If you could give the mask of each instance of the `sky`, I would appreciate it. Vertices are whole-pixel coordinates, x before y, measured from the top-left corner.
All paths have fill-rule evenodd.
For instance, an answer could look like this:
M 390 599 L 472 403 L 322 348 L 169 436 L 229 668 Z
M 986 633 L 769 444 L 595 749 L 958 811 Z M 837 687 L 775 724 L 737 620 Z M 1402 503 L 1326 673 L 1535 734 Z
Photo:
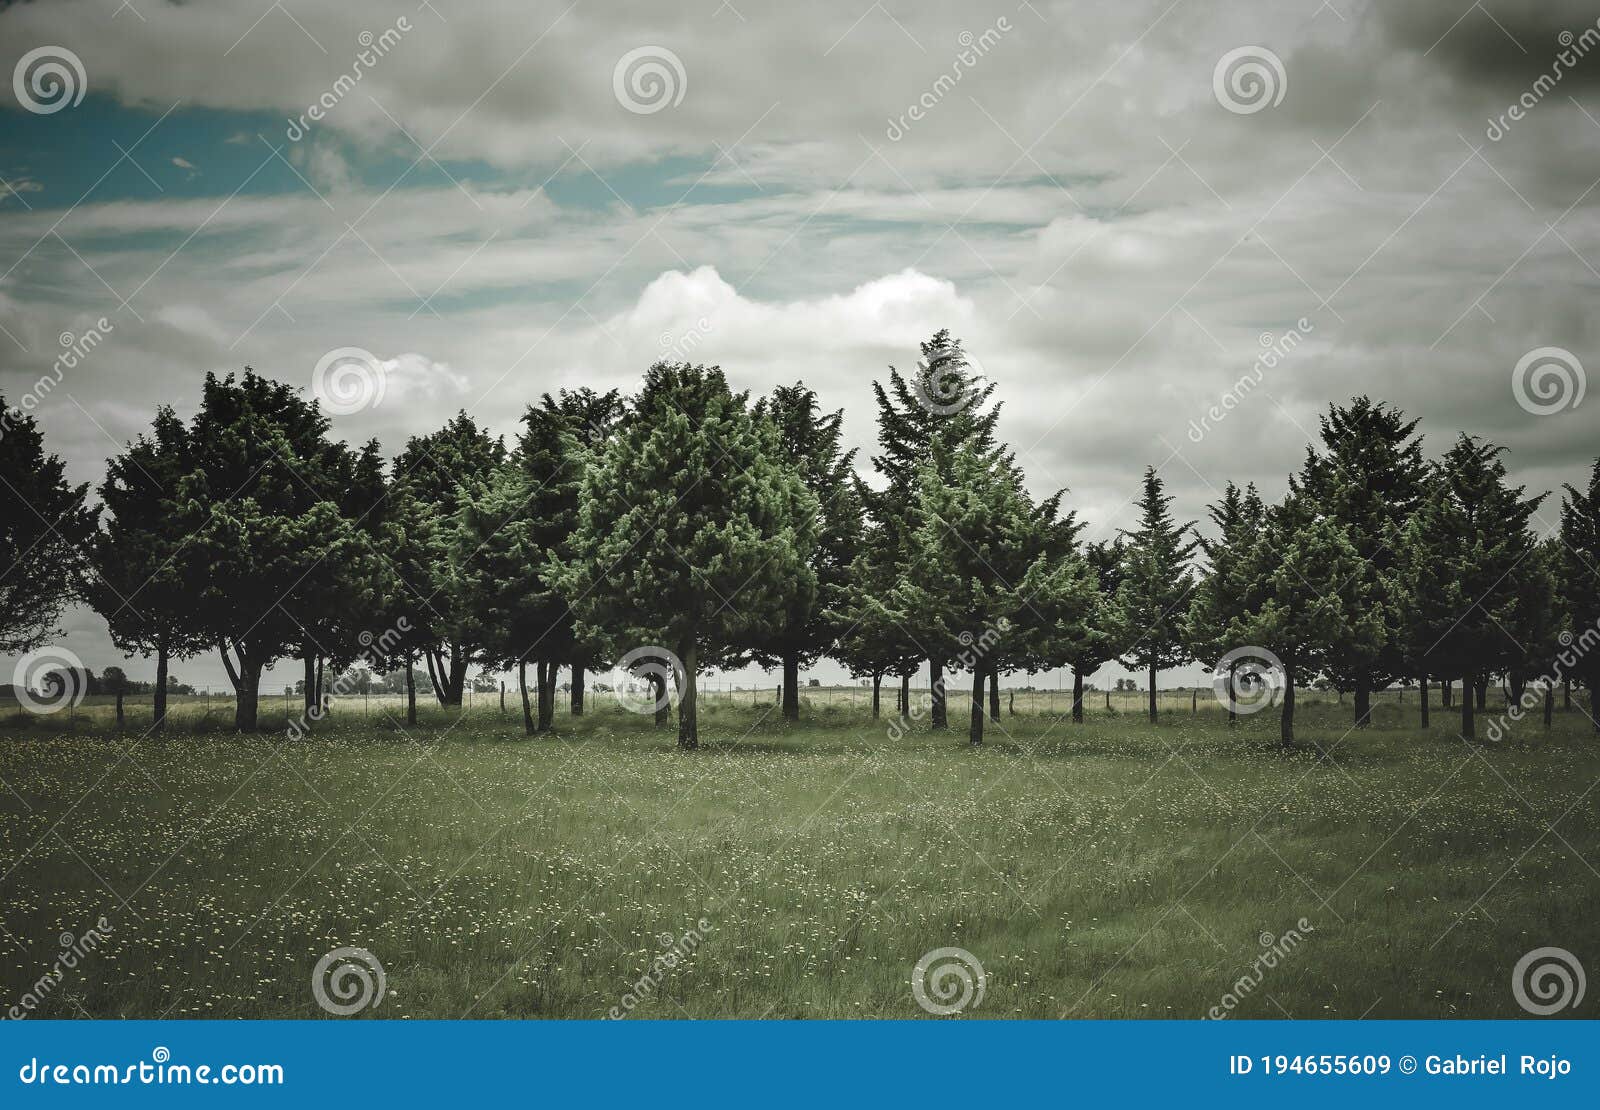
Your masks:
M 961 339 L 1003 406 L 1000 425 L 1037 495 L 1063 488 L 1094 539 L 1130 526 L 1142 468 L 1156 465 L 1183 519 L 1200 519 L 1228 480 L 1280 495 L 1328 404 L 1366 393 L 1416 416 L 1434 458 L 1463 430 L 1503 444 L 1513 478 L 1538 493 L 1583 480 L 1600 446 L 1599 400 L 1584 401 L 1600 254 L 1600 5 L 1512 0 L 1047 3 L 687 1 L 682 3 L 234 0 L 58 0 L 1 4 L 0 159 L 0 394 L 31 412 L 75 481 L 91 483 L 164 402 L 191 416 L 205 373 L 254 369 L 335 402 L 334 435 L 357 443 L 376 436 L 390 455 L 461 408 L 508 437 L 529 401 L 562 387 L 632 388 L 659 358 L 720 364 L 742 390 L 803 380 L 844 415 L 845 436 L 865 467 L 876 434 L 870 382 L 915 366 L 919 342 L 943 326 Z M 73 609 L 58 640 L 95 669 L 121 661 L 94 613 Z M 327 358 L 348 347 L 372 354 L 369 388 L 349 398 Z M 221 663 L 207 656 L 174 668 L 186 681 L 225 686 Z M 1539 511 L 1542 530 L 1559 519 L 1555 495 Z

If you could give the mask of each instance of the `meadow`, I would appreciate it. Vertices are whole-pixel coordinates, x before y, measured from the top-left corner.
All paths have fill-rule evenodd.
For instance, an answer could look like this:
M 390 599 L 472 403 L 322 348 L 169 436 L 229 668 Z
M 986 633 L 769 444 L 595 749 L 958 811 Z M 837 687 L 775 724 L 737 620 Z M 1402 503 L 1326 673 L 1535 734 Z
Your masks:
M 1499 746 L 1462 744 L 1446 712 L 1420 732 L 1414 706 L 1380 701 L 1373 728 L 1351 731 L 1348 706 L 1317 699 L 1301 705 L 1298 749 L 1280 751 L 1271 712 L 1228 727 L 1212 703 L 1171 694 L 1159 726 L 1093 698 L 1083 726 L 1057 716 L 1064 703 L 1022 691 L 979 750 L 968 748 L 958 699 L 949 733 L 870 720 L 857 691 L 809 691 L 799 725 L 781 722 L 767 690 L 706 697 L 698 753 L 674 750 L 675 734 L 591 691 L 589 714 L 558 717 L 555 736 L 524 737 L 517 716 L 481 694 L 470 714 L 427 708 L 417 729 L 399 727 L 393 701 L 349 699 L 306 740 L 231 734 L 222 705 L 185 698 L 166 735 L 150 736 L 138 706 L 119 732 L 102 704 L 39 720 L 0 713 L 0 1013 L 29 996 L 28 1017 L 330 1017 L 311 991 L 317 960 L 340 946 L 368 948 L 383 964 L 387 993 L 365 1018 L 926 1018 L 909 989 L 913 966 L 931 949 L 962 947 L 983 964 L 984 992 L 965 1018 L 1525 1017 L 1511 990 L 1512 967 L 1526 951 L 1551 944 L 1591 958 L 1600 948 L 1600 747 L 1582 710 L 1558 711 L 1551 732 L 1529 719 Z M 104 919 L 106 940 L 39 992 L 67 945 Z

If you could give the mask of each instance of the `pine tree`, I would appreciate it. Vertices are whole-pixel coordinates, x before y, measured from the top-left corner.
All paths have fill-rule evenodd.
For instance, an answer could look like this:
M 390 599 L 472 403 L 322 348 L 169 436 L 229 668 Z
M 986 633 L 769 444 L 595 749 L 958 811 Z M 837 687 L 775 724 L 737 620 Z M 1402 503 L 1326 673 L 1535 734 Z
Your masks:
M 110 460 L 99 492 L 102 504 L 102 527 L 93 538 L 85 597 L 106 621 L 112 645 L 122 652 L 156 656 L 156 675 L 153 687 L 153 731 L 165 729 L 169 659 L 195 654 L 212 646 L 193 634 L 188 609 L 190 588 L 183 575 L 180 558 L 188 536 L 179 529 L 178 497 L 181 483 L 192 467 L 186 429 L 169 406 L 160 406 L 148 435 L 140 435 L 123 453 Z
M 461 706 L 466 672 L 477 652 L 455 620 L 461 612 L 448 595 L 452 524 L 460 507 L 459 488 L 484 488 L 505 458 L 504 444 L 479 427 L 463 410 L 438 431 L 425 436 L 411 438 L 394 463 L 394 481 L 405 486 L 405 498 L 414 510 L 429 517 L 423 529 L 434 548 L 420 568 L 426 577 L 410 583 L 429 603 L 417 611 L 418 617 L 432 617 L 422 627 L 427 633 L 423 652 L 434 694 L 442 707 Z
M 385 572 L 368 536 L 343 512 L 339 499 L 349 474 L 347 449 L 327 440 L 328 421 L 315 402 L 304 400 L 294 387 L 266 379 L 247 369 L 242 379 L 207 374 L 201 407 L 189 428 L 190 472 L 180 484 L 178 529 L 191 537 L 182 550 L 183 576 L 191 591 L 189 632 L 217 646 L 236 695 L 235 727 L 244 732 L 256 729 L 260 678 L 265 667 L 302 646 L 306 631 L 295 613 L 307 582 L 320 572 L 337 581 L 354 609 L 380 605 Z
M 1372 586 L 1359 574 L 1361 560 L 1343 525 L 1315 510 L 1303 493 L 1292 487 L 1284 502 L 1268 511 L 1259 535 L 1239 564 L 1238 579 L 1246 584 L 1238 613 L 1228 622 L 1227 635 L 1235 645 L 1262 648 L 1276 656 L 1284 668 L 1279 738 L 1285 746 L 1292 745 L 1297 683 L 1325 668 L 1329 660 L 1372 649 L 1383 637 L 1382 615 L 1371 603 Z
M 1360 395 L 1344 406 L 1332 406 L 1320 419 L 1321 454 L 1309 446 L 1301 477 L 1301 487 L 1319 510 L 1341 524 L 1361 558 L 1367 597 L 1379 608 L 1386 634 L 1372 654 L 1329 660 L 1329 673 L 1337 686 L 1353 690 L 1356 727 L 1369 724 L 1371 691 L 1383 689 L 1408 671 L 1400 644 L 1404 616 L 1401 606 L 1384 590 L 1396 557 L 1394 543 L 1399 528 L 1421 504 L 1427 471 L 1421 452 L 1421 437 L 1414 434 L 1418 422 L 1382 403 Z
M 554 397 L 544 393 L 539 406 L 530 406 L 523 416 L 524 431 L 520 434 L 513 459 L 524 478 L 527 503 L 523 510 L 530 522 L 532 548 L 563 560 L 570 555 L 570 543 L 579 523 L 580 493 L 586 459 L 613 435 L 626 408 L 618 390 L 601 393 L 585 388 L 573 391 L 562 390 Z M 556 669 L 563 664 L 571 667 L 570 707 L 572 715 L 581 715 L 584 708 L 584 675 L 601 655 L 602 645 L 592 637 L 579 639 L 571 609 L 549 580 L 541 557 L 541 564 L 527 566 L 520 577 L 525 589 L 538 593 L 548 610 L 538 652 L 540 730 L 548 729 L 553 710 Z
M 0 652 L 17 653 L 30 651 L 52 636 L 63 607 L 79 594 L 85 571 L 88 546 L 96 526 L 96 512 L 85 507 L 87 485 L 69 485 L 61 458 L 44 454 L 43 439 L 32 416 L 8 408 L 0 395 L 0 565 L 7 569 L 0 579 Z
M 931 460 L 922 470 L 912 517 L 917 525 L 910 538 L 911 558 L 896 592 L 897 608 L 905 615 L 915 639 L 935 657 L 969 671 L 974 679 L 968 740 L 975 746 L 983 742 L 985 683 L 1005 658 L 1025 656 L 1027 630 L 1022 624 L 1022 584 L 1036 560 L 1044 563 L 1039 518 L 1012 466 L 993 451 L 971 440 L 957 448 L 942 469 Z M 1034 586 L 1047 595 L 1056 582 L 1043 566 L 1035 575 Z
M 1121 656 L 1129 668 L 1147 670 L 1149 683 L 1149 716 L 1152 723 L 1158 720 L 1156 684 L 1158 671 L 1180 665 L 1192 658 L 1183 632 L 1183 620 L 1195 584 L 1189 560 L 1198 542 L 1191 536 L 1193 523 L 1176 524 L 1169 509 L 1172 498 L 1164 494 L 1163 484 L 1153 467 L 1148 467 L 1144 479 L 1144 490 L 1139 502 L 1141 521 L 1136 530 L 1124 532 L 1126 562 L 1119 597 L 1123 625 L 1134 637 Z
M 1562 554 L 1559 584 L 1561 608 L 1565 615 L 1568 634 L 1580 644 L 1590 642 L 1590 638 L 1600 632 L 1600 458 L 1596 458 L 1587 487 L 1583 492 L 1568 484 L 1562 507 L 1560 531 Z M 1592 650 L 1575 651 L 1578 675 L 1587 687 L 1590 695 L 1590 713 L 1596 732 L 1600 734 L 1600 651 Z
M 662 647 L 675 654 L 682 681 L 679 702 L 679 746 L 689 750 L 698 746 L 696 673 L 772 630 L 796 590 L 816 589 L 810 562 L 817 535 L 818 502 L 780 457 L 771 425 L 751 418 L 746 393 L 732 393 L 720 368 L 659 363 L 651 367 L 628 420 L 590 459 L 583 478 L 580 517 L 569 560 L 551 560 L 556 583 L 577 614 L 580 636 L 587 625 L 634 645 Z
M 1461 738 L 1475 740 L 1475 696 L 1480 678 L 1506 669 L 1516 662 L 1518 650 L 1503 630 L 1516 619 L 1518 566 L 1534 554 L 1537 542 L 1527 526 L 1542 497 L 1523 498 L 1524 487 L 1507 487 L 1500 448 L 1463 433 L 1441 462 L 1420 507 L 1404 529 L 1392 578 L 1409 614 L 1404 643 L 1414 666 L 1449 679 L 1462 678 Z
M 861 512 L 852 470 L 854 453 L 841 448 L 843 410 L 822 414 L 815 393 L 800 382 L 793 386 L 780 386 L 755 405 L 754 418 L 772 423 L 782 458 L 792 465 L 819 505 L 818 541 L 811 555 L 811 569 L 816 582 L 816 593 L 795 591 L 775 630 L 752 646 L 751 658 L 764 666 L 780 666 L 782 675 L 782 715 L 789 720 L 799 719 L 799 674 L 828 652 L 844 628 L 828 617 L 840 604 L 855 555 Z
M 1000 405 L 987 406 L 996 385 L 984 382 L 971 368 L 960 342 L 943 329 L 921 345 L 922 358 L 915 371 L 905 376 L 891 366 L 887 389 L 880 381 L 873 384 L 878 413 L 879 451 L 871 460 L 883 483 L 883 488 L 870 492 L 866 505 L 871 518 L 883 529 L 899 551 L 895 561 L 904 567 L 910 559 L 914 522 L 908 518 L 923 467 L 931 461 L 938 467 L 952 457 L 957 446 L 970 440 L 980 453 L 993 450 Z M 944 659 L 928 658 L 932 704 L 931 725 L 936 728 L 947 727 L 943 677 Z
M 1252 483 L 1243 491 L 1229 481 L 1221 501 L 1207 510 L 1217 533 L 1214 539 L 1199 538 L 1198 543 L 1208 563 L 1182 625 L 1192 656 L 1203 661 L 1216 661 L 1241 644 L 1231 642 L 1231 625 L 1245 615 L 1245 595 L 1249 584 L 1245 579 L 1246 559 L 1258 538 L 1265 519 L 1266 508 Z M 1236 723 L 1236 664 L 1228 674 L 1229 724 Z

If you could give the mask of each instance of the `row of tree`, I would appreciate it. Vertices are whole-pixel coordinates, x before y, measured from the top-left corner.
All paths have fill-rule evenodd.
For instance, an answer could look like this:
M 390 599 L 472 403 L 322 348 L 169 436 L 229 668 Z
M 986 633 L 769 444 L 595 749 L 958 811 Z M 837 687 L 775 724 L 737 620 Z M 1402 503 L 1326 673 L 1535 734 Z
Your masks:
M 24 651 L 48 637 L 63 604 L 79 596 L 104 616 L 118 649 L 156 657 L 156 728 L 164 722 L 168 660 L 218 650 L 236 692 L 236 727 L 254 730 L 263 671 L 285 657 L 300 661 L 306 709 L 351 662 L 403 676 L 411 724 L 420 673 L 442 706 L 460 705 L 469 667 L 516 671 L 529 732 L 551 729 L 558 668 L 570 668 L 572 711 L 582 712 L 585 672 L 655 648 L 670 659 L 682 747 L 697 747 L 696 675 L 752 662 L 782 670 L 782 714 L 799 717 L 799 672 L 830 656 L 872 683 L 875 716 L 884 678 L 899 678 L 899 713 L 910 714 L 910 676 L 927 667 L 933 728 L 947 727 L 945 673 L 971 676 L 970 741 L 982 743 L 985 716 L 999 717 L 998 676 L 1070 668 L 1079 722 L 1086 678 L 1111 660 L 1148 673 L 1152 720 L 1158 672 L 1196 660 L 1212 665 L 1249 645 L 1281 660 L 1283 740 L 1292 740 L 1295 689 L 1314 679 L 1354 693 L 1355 725 L 1368 723 L 1372 692 L 1408 680 L 1462 684 L 1461 730 L 1470 739 L 1486 685 L 1498 676 L 1515 699 L 1549 675 L 1597 687 L 1600 622 L 1600 460 L 1585 490 L 1567 487 L 1559 535 L 1540 540 L 1531 527 L 1540 499 L 1508 484 L 1500 449 L 1464 433 L 1436 463 L 1424 459 L 1415 420 L 1363 396 L 1331 409 L 1280 503 L 1229 484 L 1211 510 L 1211 535 L 1175 519 L 1158 474 L 1145 472 L 1136 526 L 1093 544 L 1060 493 L 1033 498 L 1013 452 L 996 437 L 1000 408 L 954 338 L 942 331 L 923 345 L 917 370 L 875 383 L 879 443 L 867 482 L 842 444 L 842 411 L 825 412 L 803 383 L 752 401 L 713 367 L 657 363 L 634 396 L 565 389 L 527 408 L 514 444 L 493 437 L 463 413 L 386 461 L 376 440 L 357 448 L 331 439 L 328 417 L 298 390 L 255 374 L 207 376 L 199 410 L 187 424 L 163 406 L 149 429 L 109 463 L 96 508 L 44 448 L 32 419 L 14 413 L 0 442 L 0 469 L 14 507 L 0 533 L 0 650 Z M 667 723 L 666 675 L 646 668 L 659 689 L 657 721 Z

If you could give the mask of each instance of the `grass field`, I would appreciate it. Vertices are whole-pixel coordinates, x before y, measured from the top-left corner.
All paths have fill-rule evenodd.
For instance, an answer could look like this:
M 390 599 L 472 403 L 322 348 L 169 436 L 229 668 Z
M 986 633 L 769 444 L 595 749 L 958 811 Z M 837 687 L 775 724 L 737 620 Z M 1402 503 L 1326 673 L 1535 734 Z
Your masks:
M 221 717 L 183 720 L 163 739 L 112 731 L 99 719 L 0 720 L 0 1012 L 30 996 L 32 1017 L 327 1017 L 311 991 L 317 960 L 339 946 L 366 947 L 383 963 L 388 993 L 365 1017 L 828 1017 L 926 1017 L 909 989 L 913 966 L 930 949 L 962 947 L 983 964 L 986 990 L 966 1017 L 1260 1017 L 1519 1017 L 1511 969 L 1529 949 L 1557 945 L 1600 967 L 1600 746 L 1582 712 L 1558 713 L 1551 734 L 1533 720 L 1517 727 L 1527 746 L 1465 747 L 1441 713 L 1430 735 L 1414 729 L 1415 707 L 1382 706 L 1374 729 L 1348 733 L 1348 707 L 1310 703 L 1300 713 L 1301 751 L 1280 753 L 1270 713 L 1229 730 L 1216 713 L 1173 709 L 1154 729 L 1138 715 L 1094 712 L 1083 727 L 1042 714 L 1004 717 L 983 750 L 969 750 L 963 731 L 890 734 L 855 706 L 812 701 L 798 727 L 733 696 L 703 705 L 701 752 L 676 752 L 673 735 L 599 697 L 581 720 L 558 714 L 558 736 L 531 740 L 493 709 L 454 719 L 434 710 L 408 735 L 377 711 L 342 713 L 307 741 L 229 735 Z M 107 940 L 40 991 L 64 948 L 104 917 Z M 654 960 L 671 950 L 677 965 L 650 975 Z

